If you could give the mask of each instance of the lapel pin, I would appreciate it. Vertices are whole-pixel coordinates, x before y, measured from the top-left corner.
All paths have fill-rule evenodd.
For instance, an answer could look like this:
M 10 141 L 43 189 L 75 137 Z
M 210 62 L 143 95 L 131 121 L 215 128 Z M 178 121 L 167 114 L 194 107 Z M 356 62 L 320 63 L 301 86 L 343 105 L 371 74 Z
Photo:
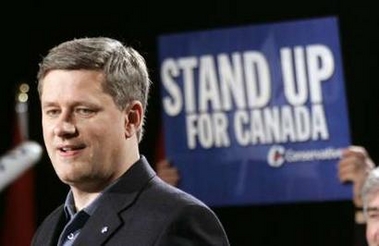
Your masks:
M 102 227 L 101 232 L 102 233 L 104 234 L 105 233 L 108 231 L 108 227 L 107 226 L 103 226 L 105 227 Z

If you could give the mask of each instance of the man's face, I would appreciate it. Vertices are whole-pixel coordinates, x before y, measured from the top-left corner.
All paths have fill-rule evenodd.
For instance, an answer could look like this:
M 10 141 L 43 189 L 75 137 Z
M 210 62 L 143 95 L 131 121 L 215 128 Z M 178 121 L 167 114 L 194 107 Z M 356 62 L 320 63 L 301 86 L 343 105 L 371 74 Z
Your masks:
M 83 189 L 100 189 L 114 180 L 121 173 L 120 167 L 126 155 L 125 151 L 125 112 L 118 109 L 111 96 L 103 91 L 101 84 L 104 79 L 102 72 L 86 70 L 54 70 L 49 72 L 43 80 L 41 100 L 43 136 L 49 157 L 59 178 L 65 183 Z
M 368 197 L 367 223 L 366 234 L 367 241 L 369 246 L 379 246 L 379 188 L 375 193 Z

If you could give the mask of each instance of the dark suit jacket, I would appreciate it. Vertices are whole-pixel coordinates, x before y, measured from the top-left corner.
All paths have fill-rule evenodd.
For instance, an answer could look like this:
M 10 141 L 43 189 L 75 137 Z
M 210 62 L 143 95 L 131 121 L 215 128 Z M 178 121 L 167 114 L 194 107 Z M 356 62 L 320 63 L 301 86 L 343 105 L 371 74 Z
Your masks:
M 194 245 L 198 246 L 205 245 L 224 246 L 229 244 L 224 228 L 214 213 L 200 201 L 192 196 L 166 183 L 159 178 L 143 156 L 120 179 L 113 187 L 103 194 L 104 197 L 92 216 L 88 219 L 74 245 L 93 246 L 100 245 L 129 246 L 157 246 Z M 62 204 L 47 217 L 39 227 L 32 241 L 32 246 L 52 245 L 56 246 L 60 234 L 65 224 L 65 217 Z

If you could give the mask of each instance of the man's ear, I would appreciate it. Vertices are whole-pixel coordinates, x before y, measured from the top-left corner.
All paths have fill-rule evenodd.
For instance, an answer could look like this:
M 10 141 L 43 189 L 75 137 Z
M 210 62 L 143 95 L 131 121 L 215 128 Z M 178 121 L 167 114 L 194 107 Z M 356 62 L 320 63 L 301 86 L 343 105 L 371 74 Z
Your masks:
M 143 117 L 144 113 L 143 107 L 140 101 L 135 100 L 131 102 L 125 110 L 125 138 L 129 138 L 135 134 L 142 126 Z

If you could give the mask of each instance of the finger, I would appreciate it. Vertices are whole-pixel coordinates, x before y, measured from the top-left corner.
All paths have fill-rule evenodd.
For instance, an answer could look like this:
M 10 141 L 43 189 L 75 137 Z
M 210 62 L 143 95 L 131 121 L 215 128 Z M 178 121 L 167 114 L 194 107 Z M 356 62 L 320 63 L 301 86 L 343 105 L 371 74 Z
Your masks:
M 366 149 L 360 146 L 349 146 L 349 147 L 343 150 L 342 153 L 342 158 L 353 157 L 359 158 L 362 159 L 366 159 L 364 158 L 368 157 L 368 153 L 367 153 Z

